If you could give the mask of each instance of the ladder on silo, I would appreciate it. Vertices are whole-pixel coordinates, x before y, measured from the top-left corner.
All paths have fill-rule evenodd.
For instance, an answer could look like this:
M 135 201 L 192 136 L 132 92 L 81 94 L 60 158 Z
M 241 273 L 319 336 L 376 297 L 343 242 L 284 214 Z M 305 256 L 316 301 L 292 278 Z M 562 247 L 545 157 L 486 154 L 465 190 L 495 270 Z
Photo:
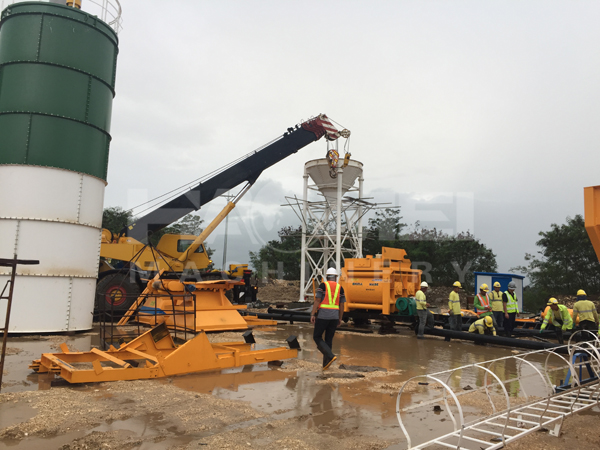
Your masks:
M 9 280 L 6 281 L 5 285 L 0 294 L 0 300 L 7 300 L 5 319 L 5 323 L 4 327 L 0 329 L 3 333 L 2 347 L 0 353 L 0 389 L 1 391 L 4 367 L 6 347 L 9 327 L 10 315 L 14 290 L 14 285 L 16 274 L 16 265 L 33 265 L 40 264 L 38 260 L 18 260 L 16 253 L 12 259 L 4 259 L 0 258 L 0 267 L 11 267 L 11 272 Z M 8 287 L 8 294 L 5 294 Z

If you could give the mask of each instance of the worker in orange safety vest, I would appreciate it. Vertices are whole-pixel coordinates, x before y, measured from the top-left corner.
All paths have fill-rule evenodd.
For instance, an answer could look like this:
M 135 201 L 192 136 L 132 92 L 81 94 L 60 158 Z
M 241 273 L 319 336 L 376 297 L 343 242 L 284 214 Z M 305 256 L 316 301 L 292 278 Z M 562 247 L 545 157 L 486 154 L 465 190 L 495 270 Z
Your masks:
M 480 289 L 479 293 L 475 296 L 474 303 L 475 309 L 478 314 L 479 318 L 489 317 L 488 316 L 492 317 L 493 325 L 497 330 L 497 325 L 493 316 L 493 315 L 490 297 L 488 293 L 489 289 L 487 284 L 484 283 L 480 285 Z
M 332 351 L 333 340 L 337 327 L 341 325 L 344 309 L 343 305 L 345 301 L 344 290 L 337 281 L 337 270 L 333 268 L 329 268 L 326 273 L 326 281 L 320 284 L 315 295 L 315 302 L 311 314 L 311 321 L 315 326 L 313 334 L 313 338 L 319 350 L 323 355 L 323 369 L 327 370 L 337 358 Z

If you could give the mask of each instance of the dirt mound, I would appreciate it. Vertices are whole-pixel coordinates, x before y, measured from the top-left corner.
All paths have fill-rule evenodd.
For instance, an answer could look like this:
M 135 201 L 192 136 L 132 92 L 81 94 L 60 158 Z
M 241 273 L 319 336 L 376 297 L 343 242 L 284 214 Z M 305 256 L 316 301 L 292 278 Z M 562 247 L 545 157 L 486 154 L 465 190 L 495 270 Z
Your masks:
M 300 293 L 300 281 L 293 281 L 274 279 L 269 279 L 263 286 L 259 286 L 257 298 L 262 302 L 277 303 L 285 303 L 298 301 Z

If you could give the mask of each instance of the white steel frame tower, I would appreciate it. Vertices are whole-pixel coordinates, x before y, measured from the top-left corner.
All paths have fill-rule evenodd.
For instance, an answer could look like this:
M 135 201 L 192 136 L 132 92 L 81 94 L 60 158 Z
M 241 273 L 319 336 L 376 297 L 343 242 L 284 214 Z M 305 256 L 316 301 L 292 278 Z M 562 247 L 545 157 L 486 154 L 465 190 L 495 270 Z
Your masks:
M 330 176 L 330 166 L 327 158 L 305 162 L 303 197 L 301 201 L 296 197 L 287 197 L 288 204 L 292 206 L 302 223 L 301 276 L 300 301 L 311 300 L 327 269 L 332 266 L 340 273 L 342 262 L 345 258 L 362 258 L 362 217 L 375 205 L 363 200 L 363 190 L 362 163 L 351 160 L 343 168 L 344 160 L 340 159 L 336 178 Z M 316 200 L 309 200 L 309 193 L 316 193 L 320 198 Z

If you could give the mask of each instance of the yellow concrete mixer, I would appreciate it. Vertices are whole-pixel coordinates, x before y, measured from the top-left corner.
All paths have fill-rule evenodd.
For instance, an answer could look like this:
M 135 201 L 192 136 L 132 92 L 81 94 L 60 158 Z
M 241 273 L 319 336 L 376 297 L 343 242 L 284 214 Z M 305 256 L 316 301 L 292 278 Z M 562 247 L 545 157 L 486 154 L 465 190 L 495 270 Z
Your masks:
M 421 281 L 421 270 L 411 269 L 411 262 L 407 257 L 406 251 L 402 249 L 383 247 L 380 255 L 373 256 L 369 255 L 365 258 L 345 259 L 345 266 L 342 270 L 340 281 L 346 295 L 345 312 L 350 312 L 358 310 L 379 311 L 386 315 L 397 313 L 396 302 L 398 298 L 405 298 L 414 296 L 419 289 Z

